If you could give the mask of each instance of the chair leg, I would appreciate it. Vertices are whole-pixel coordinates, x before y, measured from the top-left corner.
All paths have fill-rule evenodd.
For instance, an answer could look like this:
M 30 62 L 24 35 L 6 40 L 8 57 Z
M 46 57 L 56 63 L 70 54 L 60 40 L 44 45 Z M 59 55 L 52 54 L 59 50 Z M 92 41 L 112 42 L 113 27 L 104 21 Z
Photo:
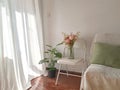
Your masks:
M 82 76 L 80 87 L 80 90 L 83 90 L 84 85 L 84 81 Z
M 68 66 L 66 64 L 66 71 L 68 77 Z
M 60 63 L 59 68 L 56 80 L 55 85 L 57 85 L 58 81 L 61 68 L 61 64 Z
M 84 82 L 84 78 L 83 74 L 84 76 L 84 71 L 82 71 L 82 73 L 81 77 L 82 75 L 81 79 L 80 90 L 83 90 Z

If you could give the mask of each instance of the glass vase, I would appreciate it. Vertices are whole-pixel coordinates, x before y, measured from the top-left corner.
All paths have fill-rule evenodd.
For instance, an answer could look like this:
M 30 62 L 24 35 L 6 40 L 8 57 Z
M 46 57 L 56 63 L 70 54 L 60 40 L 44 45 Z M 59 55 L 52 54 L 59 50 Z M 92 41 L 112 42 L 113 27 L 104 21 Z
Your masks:
M 70 59 L 74 59 L 74 50 L 73 46 L 69 46 L 68 49 L 68 58 Z
M 74 59 L 74 50 L 73 46 L 66 46 L 65 48 L 64 46 L 63 57 L 70 59 Z
M 64 57 L 68 58 L 69 59 L 74 59 L 74 50 L 73 46 L 68 46 L 64 48 L 64 54 L 63 52 Z

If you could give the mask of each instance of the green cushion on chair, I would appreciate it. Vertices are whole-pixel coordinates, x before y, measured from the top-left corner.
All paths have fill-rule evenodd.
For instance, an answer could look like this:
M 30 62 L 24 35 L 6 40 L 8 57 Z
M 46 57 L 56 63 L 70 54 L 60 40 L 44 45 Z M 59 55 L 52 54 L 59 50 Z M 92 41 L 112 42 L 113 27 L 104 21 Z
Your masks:
M 95 43 L 94 46 L 93 50 L 93 54 L 91 55 L 93 55 L 90 62 L 93 64 L 99 64 L 109 66 L 115 68 L 120 68 L 120 46 L 107 44 L 105 43 Z

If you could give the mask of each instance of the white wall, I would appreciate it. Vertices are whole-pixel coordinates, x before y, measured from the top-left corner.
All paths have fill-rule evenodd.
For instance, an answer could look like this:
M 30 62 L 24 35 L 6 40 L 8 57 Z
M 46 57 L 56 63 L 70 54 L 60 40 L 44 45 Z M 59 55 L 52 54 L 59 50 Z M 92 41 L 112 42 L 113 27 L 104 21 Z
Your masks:
M 70 33 L 71 32 L 81 32 L 80 37 L 85 38 L 86 42 L 87 40 L 88 52 L 93 38 L 96 33 L 120 33 L 120 0 L 43 0 L 44 2 L 44 17 L 45 23 L 44 21 L 45 26 L 44 30 L 45 36 L 45 43 L 54 45 L 62 41 L 63 37 L 61 33 L 62 32 Z

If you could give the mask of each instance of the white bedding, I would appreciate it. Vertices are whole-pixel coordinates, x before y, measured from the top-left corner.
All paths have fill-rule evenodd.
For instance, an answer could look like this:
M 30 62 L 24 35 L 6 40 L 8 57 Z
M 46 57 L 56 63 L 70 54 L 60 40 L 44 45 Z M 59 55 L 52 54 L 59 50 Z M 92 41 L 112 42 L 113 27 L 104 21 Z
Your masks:
M 83 79 L 82 77 L 82 82 L 81 86 L 83 89 L 84 90 L 120 90 L 120 69 L 116 69 L 116 68 L 109 67 L 102 65 L 95 64 L 91 64 L 87 69 L 84 74 Z

